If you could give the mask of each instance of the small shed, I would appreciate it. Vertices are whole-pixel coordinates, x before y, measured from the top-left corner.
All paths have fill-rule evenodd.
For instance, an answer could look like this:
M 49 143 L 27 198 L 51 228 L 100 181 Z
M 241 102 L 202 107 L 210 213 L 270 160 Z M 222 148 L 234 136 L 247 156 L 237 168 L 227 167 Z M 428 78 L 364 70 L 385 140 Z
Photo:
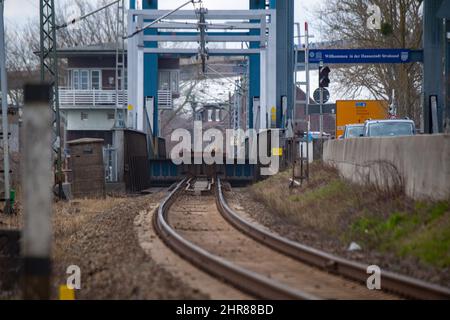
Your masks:
M 67 142 L 70 154 L 69 163 L 70 174 L 69 175 L 69 181 L 71 184 L 71 192 L 74 198 L 104 198 L 106 194 L 105 187 L 105 170 L 103 156 L 103 139 L 84 138 L 82 139 L 74 140 Z

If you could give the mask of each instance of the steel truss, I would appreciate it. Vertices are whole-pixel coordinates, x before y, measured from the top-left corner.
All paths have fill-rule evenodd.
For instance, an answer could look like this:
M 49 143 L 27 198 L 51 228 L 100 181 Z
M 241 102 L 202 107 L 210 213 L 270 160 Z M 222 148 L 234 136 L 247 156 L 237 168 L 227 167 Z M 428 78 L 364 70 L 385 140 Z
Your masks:
M 57 26 L 55 20 L 55 11 L 54 0 L 40 0 L 40 53 L 41 75 L 41 81 L 49 83 L 52 89 L 51 107 L 53 111 L 53 143 L 52 147 L 54 152 L 55 166 L 55 185 L 58 185 L 58 194 L 59 198 L 63 198 L 63 193 L 62 184 L 64 179 L 62 169 L 61 130 L 61 124 L 59 103 L 58 84 L 59 80 L 58 69 L 56 33 Z
M 128 59 L 129 99 L 131 105 L 136 106 L 137 130 L 142 130 L 144 109 L 143 102 L 145 98 L 140 85 L 144 81 L 143 72 L 143 58 L 145 54 L 171 54 L 183 56 L 196 56 L 203 60 L 210 56 L 216 55 L 225 56 L 242 56 L 261 55 L 261 73 L 265 75 L 261 77 L 261 105 L 264 110 L 257 121 L 262 123 L 258 127 L 263 128 L 268 127 L 265 120 L 268 108 L 277 105 L 275 92 L 276 84 L 276 52 L 275 48 L 276 40 L 276 10 L 195 10 L 184 10 L 173 12 L 165 10 L 128 10 Z M 241 48 L 223 48 L 219 49 L 207 48 L 208 42 L 241 43 Z M 169 42 L 183 42 L 191 45 L 184 48 L 171 48 L 160 45 Z M 155 34 L 146 34 L 135 30 L 143 30 L 143 28 L 155 30 Z M 260 44 L 256 49 L 245 44 L 256 43 Z M 146 21 L 155 21 L 146 25 Z M 157 104 L 153 107 L 157 111 Z M 258 31 L 251 34 L 249 31 Z M 161 19 L 162 15 L 167 18 Z

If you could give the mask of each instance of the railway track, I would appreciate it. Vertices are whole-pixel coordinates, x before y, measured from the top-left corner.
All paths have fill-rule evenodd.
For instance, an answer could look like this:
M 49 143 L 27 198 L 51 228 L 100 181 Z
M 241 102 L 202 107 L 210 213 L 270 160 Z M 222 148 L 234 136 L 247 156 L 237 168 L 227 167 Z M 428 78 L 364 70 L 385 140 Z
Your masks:
M 386 272 L 382 272 L 382 287 L 384 291 L 371 291 L 366 288 L 367 273 L 366 266 L 337 257 L 328 254 L 283 238 L 268 232 L 244 220 L 229 207 L 224 196 L 220 179 L 215 182 L 215 192 L 208 194 L 198 192 L 192 180 L 184 180 L 163 200 L 154 219 L 154 226 L 159 235 L 170 248 L 198 267 L 247 293 L 259 298 L 270 299 L 388 299 L 408 298 L 429 299 L 450 299 L 450 290 L 406 277 Z M 198 185 L 212 186 L 203 182 Z M 196 190 L 195 194 L 188 190 Z

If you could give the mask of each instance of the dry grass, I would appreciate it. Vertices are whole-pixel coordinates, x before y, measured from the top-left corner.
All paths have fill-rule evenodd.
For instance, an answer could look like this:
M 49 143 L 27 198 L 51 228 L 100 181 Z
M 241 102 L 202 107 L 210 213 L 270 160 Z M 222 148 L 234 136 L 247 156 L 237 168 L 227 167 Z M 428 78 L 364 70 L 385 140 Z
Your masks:
M 314 163 L 311 168 L 311 180 L 299 188 L 289 189 L 290 171 L 285 172 L 258 183 L 251 187 L 250 192 L 254 199 L 264 204 L 271 211 L 289 223 L 300 226 L 334 238 L 345 246 L 352 241 L 356 241 L 368 249 L 383 252 L 394 252 L 398 257 L 410 256 L 437 267 L 445 268 L 450 266 L 450 201 L 435 202 L 431 201 L 414 201 L 396 189 L 391 192 L 382 191 L 375 186 L 367 187 L 356 185 L 341 179 L 337 171 L 320 163 Z
M 15 229 L 20 229 L 22 225 L 22 217 L 20 213 L 18 213 L 10 215 L 6 215 L 2 213 L 0 213 L 0 229 L 8 229 L 6 230 Z
M 339 178 L 340 177 L 335 169 L 323 166 L 319 163 L 314 163 L 311 167 L 311 177 L 309 183 L 305 183 L 300 187 L 291 189 L 289 186 L 290 171 L 284 172 L 267 180 L 255 184 L 251 189 L 251 193 L 257 200 L 262 202 L 273 211 L 294 222 L 299 223 L 306 227 L 323 230 L 331 232 L 336 230 L 335 226 L 340 224 L 349 217 L 349 208 L 346 204 L 349 198 L 342 196 L 342 190 L 346 189 L 350 191 L 353 199 L 356 203 L 361 202 L 360 206 L 362 206 L 361 195 L 358 190 Z
M 53 227 L 54 233 L 54 255 L 57 256 L 62 253 L 60 252 L 65 250 L 66 245 L 71 241 L 71 237 L 80 230 L 92 219 L 98 215 L 108 211 L 127 200 L 124 198 L 116 198 L 108 197 L 105 199 L 79 199 L 66 202 L 59 202 L 54 205 Z

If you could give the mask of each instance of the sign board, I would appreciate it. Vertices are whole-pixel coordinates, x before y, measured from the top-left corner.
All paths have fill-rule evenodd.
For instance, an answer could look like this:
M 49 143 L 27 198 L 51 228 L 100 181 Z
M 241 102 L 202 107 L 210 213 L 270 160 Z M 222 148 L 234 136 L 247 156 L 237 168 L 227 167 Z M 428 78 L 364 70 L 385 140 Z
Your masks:
M 283 156 L 283 148 L 273 148 L 272 151 L 272 156 L 281 157 Z
M 387 101 L 371 100 L 343 100 L 336 102 L 336 137 L 343 135 L 346 125 L 353 124 L 364 124 L 365 120 L 372 119 L 376 120 L 381 119 L 388 119 L 388 105 Z
M 309 63 L 320 63 L 322 60 L 324 64 L 354 64 L 377 63 L 407 63 L 411 62 L 411 50 L 407 49 L 319 49 L 311 49 L 309 55 Z
M 323 99 L 322 103 L 327 103 L 329 101 L 330 97 L 330 92 L 325 88 L 323 88 Z M 315 101 L 316 102 L 320 104 L 320 88 L 319 88 L 314 91 L 313 97 Z

